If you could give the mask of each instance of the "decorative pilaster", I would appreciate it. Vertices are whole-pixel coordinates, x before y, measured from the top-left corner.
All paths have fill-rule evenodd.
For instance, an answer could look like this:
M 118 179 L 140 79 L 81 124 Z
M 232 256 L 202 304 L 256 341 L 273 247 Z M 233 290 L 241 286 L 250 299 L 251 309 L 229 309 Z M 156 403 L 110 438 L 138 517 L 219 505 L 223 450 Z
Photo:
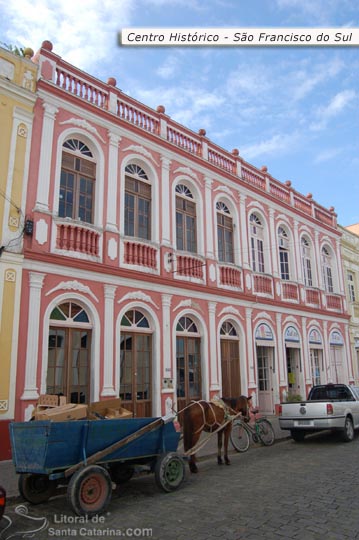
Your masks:
M 172 295 L 162 294 L 162 309 L 163 323 L 162 336 L 163 358 L 163 378 L 165 379 L 169 378 L 173 379 L 173 371 L 176 367 L 172 365 L 172 356 L 170 351 L 172 351 L 171 336 L 172 336 L 171 327 L 171 314 L 170 309 L 171 305 Z
M 246 308 L 245 314 L 246 320 L 246 329 L 247 341 L 246 339 L 247 349 L 248 367 L 249 371 L 248 376 L 248 384 L 249 388 L 253 388 L 257 387 L 255 379 L 255 374 L 256 372 L 254 362 L 253 338 L 252 321 L 252 314 L 253 310 L 250 308 Z
M 104 314 L 104 326 L 106 330 L 106 336 L 104 340 L 104 361 L 103 384 L 103 388 L 101 394 L 102 397 L 115 397 L 116 394 L 113 382 L 114 364 L 114 304 L 115 294 L 117 287 L 112 285 L 104 284 L 105 309 Z
M 171 205 L 170 196 L 170 185 L 169 174 L 171 162 L 167 157 L 161 157 L 162 167 L 162 180 L 161 184 L 162 188 L 162 208 L 163 210 L 161 214 L 162 225 L 161 229 L 162 243 L 164 245 L 171 246 L 170 231 L 171 231 L 170 220 L 171 213 L 170 209 Z
M 276 313 L 276 324 L 277 342 L 278 346 L 277 349 L 278 353 L 279 381 L 279 386 L 287 386 L 285 359 L 285 345 L 283 341 L 282 328 L 282 313 Z
M 250 269 L 249 255 L 248 236 L 248 231 L 246 209 L 246 196 L 240 193 L 240 224 L 241 240 L 242 264 L 244 269 Z
M 121 137 L 111 132 L 108 133 L 109 143 L 109 151 L 108 174 L 108 182 L 107 205 L 107 211 L 106 228 L 108 231 L 117 232 L 117 223 L 118 217 L 117 206 L 118 194 L 117 190 L 118 184 L 117 180 L 118 176 L 118 152 L 119 142 L 121 141 Z
M 218 357 L 220 360 L 220 356 L 217 352 L 217 342 L 216 338 L 217 334 L 216 327 L 216 302 L 208 302 L 209 324 L 209 336 L 210 358 L 210 389 L 211 391 L 219 389 L 219 381 L 218 372 L 219 368 L 218 363 Z
M 326 377 L 326 381 L 323 381 L 324 384 L 334 382 L 332 373 L 330 347 L 328 331 L 328 321 L 324 321 L 323 324 L 323 330 L 324 348 L 323 355 L 324 353 L 324 358 L 323 358 L 325 369 Z
M 48 103 L 43 103 L 44 114 L 40 150 L 40 157 L 38 181 L 36 202 L 35 206 L 35 210 L 49 212 L 49 191 L 51 172 L 51 159 L 53 154 L 52 149 L 55 117 L 58 110 L 56 107 Z
M 303 282 L 302 261 L 301 246 L 299 238 L 299 224 L 297 220 L 294 220 L 294 246 L 295 252 L 293 255 L 295 260 L 296 266 L 295 271 L 297 272 L 291 278 L 291 279 L 300 283 L 304 283 Z
M 212 196 L 211 187 L 213 182 L 209 177 L 205 177 L 205 203 L 206 229 L 206 257 L 213 259 L 214 257 L 214 242 L 213 221 L 213 217 Z
M 277 238 L 274 217 L 275 212 L 271 207 L 269 210 L 269 219 L 270 239 L 271 249 L 268 249 L 269 257 L 271 257 L 272 272 L 274 277 L 277 278 L 279 277 L 278 261 Z M 270 269 L 265 270 L 268 272 Z
M 302 316 L 302 353 L 303 351 L 302 357 L 304 361 L 304 376 L 305 384 L 308 385 L 312 384 L 312 371 L 310 361 L 310 349 L 309 340 L 307 334 L 307 318 Z
M 27 347 L 25 371 L 25 377 L 24 392 L 21 398 L 23 400 L 36 400 L 39 396 L 36 384 L 38 361 L 39 327 L 40 319 L 41 291 L 44 282 L 45 274 L 33 272 L 30 272 L 29 277 L 29 285 L 30 289 L 29 296 L 29 305 L 31 309 L 31 313 L 29 313 L 27 335 Z

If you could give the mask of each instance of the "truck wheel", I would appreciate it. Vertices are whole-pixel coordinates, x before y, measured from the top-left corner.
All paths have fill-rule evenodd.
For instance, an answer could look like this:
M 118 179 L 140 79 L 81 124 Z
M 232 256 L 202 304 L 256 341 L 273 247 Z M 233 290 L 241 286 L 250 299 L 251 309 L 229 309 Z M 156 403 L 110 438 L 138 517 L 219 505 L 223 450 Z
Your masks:
M 170 492 L 176 490 L 183 482 L 185 478 L 185 465 L 183 459 L 175 453 L 170 452 L 160 455 L 158 458 L 155 465 L 155 480 L 158 487 L 166 492 Z
M 305 437 L 305 432 L 301 430 L 291 430 L 290 433 L 293 440 L 297 442 L 303 442 Z
M 67 490 L 67 494 L 68 500 L 72 508 L 77 515 L 82 516 L 86 515 L 91 516 L 103 512 L 110 502 L 112 493 L 112 485 L 111 478 L 107 470 L 102 467 L 97 465 L 88 466 L 74 473 L 69 483 Z
M 47 501 L 54 493 L 56 489 L 57 483 L 55 480 L 50 480 L 48 476 L 43 474 L 35 474 L 21 473 L 19 479 L 18 486 L 21 496 L 29 502 L 33 504 L 39 504 Z
M 348 415 L 345 420 L 344 428 L 342 433 L 342 437 L 345 442 L 351 442 L 354 438 L 354 431 L 353 422 L 352 420 Z

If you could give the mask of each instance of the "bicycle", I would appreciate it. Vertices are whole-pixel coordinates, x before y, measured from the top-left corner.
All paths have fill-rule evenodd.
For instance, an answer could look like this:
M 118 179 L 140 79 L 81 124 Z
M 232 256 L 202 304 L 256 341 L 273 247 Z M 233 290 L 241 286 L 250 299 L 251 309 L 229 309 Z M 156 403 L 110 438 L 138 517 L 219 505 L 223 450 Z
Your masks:
M 250 424 L 242 419 L 238 419 L 233 422 L 232 430 L 230 436 L 231 443 L 237 452 L 244 452 L 248 450 L 250 442 L 250 437 L 252 437 L 253 442 L 256 443 L 260 442 L 266 446 L 270 446 L 274 443 L 275 437 L 274 430 L 269 420 L 265 418 L 257 418 L 258 410 L 251 410 L 255 417 L 254 423 Z

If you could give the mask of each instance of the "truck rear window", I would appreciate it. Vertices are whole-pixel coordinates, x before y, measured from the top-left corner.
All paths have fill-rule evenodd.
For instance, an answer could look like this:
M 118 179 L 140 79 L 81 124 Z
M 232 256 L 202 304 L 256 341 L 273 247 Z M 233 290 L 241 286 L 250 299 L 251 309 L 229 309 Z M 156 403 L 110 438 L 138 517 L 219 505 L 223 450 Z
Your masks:
M 318 387 L 312 389 L 309 395 L 309 400 L 353 400 L 353 396 L 348 388 L 344 387 L 328 386 L 330 387 Z

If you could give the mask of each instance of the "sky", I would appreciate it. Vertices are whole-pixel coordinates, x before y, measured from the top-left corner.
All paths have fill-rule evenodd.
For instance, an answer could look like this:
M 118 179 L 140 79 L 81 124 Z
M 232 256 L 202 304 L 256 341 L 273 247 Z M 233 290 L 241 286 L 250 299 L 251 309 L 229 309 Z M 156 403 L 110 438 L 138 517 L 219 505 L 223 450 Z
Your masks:
M 237 148 L 244 159 L 257 167 L 267 166 L 270 174 L 280 182 L 291 181 L 294 189 L 305 195 L 311 192 L 316 201 L 325 208 L 334 207 L 342 226 L 359 223 L 359 47 L 173 47 L 133 47 L 117 46 L 117 35 L 122 29 L 131 27 L 174 28 L 305 28 L 359 27 L 359 2 L 354 0 L 62 0 L 0 0 L 0 39 L 2 43 L 34 48 L 35 52 L 46 38 L 53 43 L 53 51 L 67 61 L 103 81 L 115 76 L 118 89 L 155 109 L 161 104 L 171 118 L 196 132 L 204 128 L 209 139 L 227 151 Z

